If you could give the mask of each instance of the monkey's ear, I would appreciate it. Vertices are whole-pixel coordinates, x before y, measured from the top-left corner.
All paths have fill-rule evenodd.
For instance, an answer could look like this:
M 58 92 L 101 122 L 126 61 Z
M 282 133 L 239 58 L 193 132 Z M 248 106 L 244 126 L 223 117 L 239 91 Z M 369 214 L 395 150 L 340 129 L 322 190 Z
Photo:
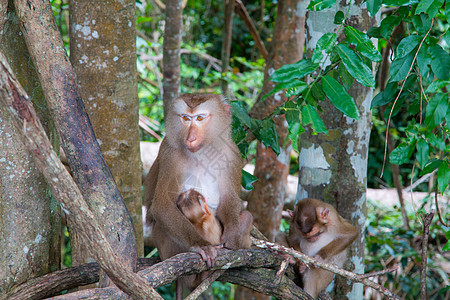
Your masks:
M 224 110 L 229 114 L 227 115 L 231 115 L 231 106 L 228 104 L 223 104 Z
M 318 218 L 322 223 L 326 224 L 328 221 L 329 209 L 324 207 L 318 207 L 317 210 L 317 214 Z

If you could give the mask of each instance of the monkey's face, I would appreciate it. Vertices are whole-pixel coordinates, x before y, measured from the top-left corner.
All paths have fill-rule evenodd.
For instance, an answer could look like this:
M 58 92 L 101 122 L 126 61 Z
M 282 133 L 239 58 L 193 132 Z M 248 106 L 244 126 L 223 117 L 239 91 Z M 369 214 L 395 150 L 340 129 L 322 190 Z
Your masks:
M 294 215 L 294 225 L 297 229 L 301 236 L 309 242 L 316 242 L 322 232 L 323 234 L 323 227 L 317 218 L 315 208 L 311 206 L 305 206 L 299 205 Z

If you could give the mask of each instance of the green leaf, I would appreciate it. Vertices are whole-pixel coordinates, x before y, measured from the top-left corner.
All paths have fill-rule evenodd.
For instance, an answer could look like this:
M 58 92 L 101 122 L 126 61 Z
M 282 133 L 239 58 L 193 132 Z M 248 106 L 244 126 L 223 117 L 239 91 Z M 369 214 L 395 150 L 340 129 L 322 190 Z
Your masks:
M 345 89 L 348 90 L 351 86 L 353 84 L 354 78 L 348 71 L 343 64 L 340 64 L 338 68 L 338 72 L 342 83 Z
M 244 188 L 245 189 L 251 191 L 253 190 L 253 185 L 251 184 L 255 182 L 259 179 L 257 177 L 249 173 L 242 169 L 241 171 L 242 175 L 241 183 Z
M 402 143 L 390 153 L 389 157 L 390 161 L 390 163 L 398 165 L 405 163 L 409 160 L 412 154 L 415 147 L 415 143 L 411 143 L 407 144 L 406 143 Z
M 419 176 L 423 176 L 432 172 L 437 169 L 438 169 L 442 162 L 442 160 L 434 159 L 430 161 L 429 161 L 422 170 L 419 175 Z
M 440 124 L 443 119 L 446 115 L 449 108 L 448 97 L 445 93 L 436 93 L 430 100 L 426 108 L 426 112 L 425 123 L 431 128 L 429 129 L 433 129 Z
M 347 69 L 352 76 L 354 76 L 357 81 L 363 85 L 369 87 L 375 87 L 375 81 L 373 76 L 372 71 L 361 59 L 355 52 L 344 45 L 340 43 L 337 48 L 337 52 L 339 56 Z
M 385 90 L 377 94 L 373 99 L 370 106 L 371 110 L 374 107 L 382 106 L 389 103 L 390 102 L 395 98 L 398 92 L 397 87 L 398 86 L 396 82 L 391 82 L 386 85 L 386 86 Z
M 428 87 L 426 91 L 426 93 L 436 93 L 438 90 L 443 88 L 447 86 L 448 85 L 450 85 L 450 81 L 448 81 L 438 80 L 440 79 L 433 81 Z
M 246 126 L 250 128 L 251 124 L 251 120 L 250 115 L 249 117 L 246 107 L 245 109 L 245 104 L 241 101 L 232 101 L 230 104 L 232 109 L 233 115 L 238 118 L 239 121 Z
M 285 114 L 286 120 L 290 126 L 296 123 L 299 123 L 299 110 L 297 106 L 294 102 L 290 101 L 287 101 L 284 105 L 285 110 Z
M 370 37 L 379 39 L 382 38 L 380 30 L 380 27 L 372 27 L 367 31 L 367 35 Z
M 410 69 L 414 59 L 414 53 L 410 53 L 409 55 L 403 57 L 397 58 L 395 58 L 391 65 L 390 69 L 390 73 L 391 77 L 390 76 L 389 82 L 400 81 L 406 78 L 406 76 L 408 73 Z
M 407 37 L 403 39 L 402 39 L 397 47 L 397 53 L 396 58 L 399 58 L 404 57 L 413 51 L 418 45 L 422 39 L 422 37 L 417 35 L 411 35 Z
M 292 145 L 293 149 L 297 152 L 299 152 L 298 145 L 298 135 L 304 132 L 306 130 L 301 126 L 302 125 L 298 122 L 292 125 L 289 125 L 289 132 L 288 136 L 291 141 L 292 141 Z
M 431 56 L 431 67 L 433 71 L 437 78 L 444 80 L 449 80 L 450 76 L 450 55 L 438 45 L 433 45 L 435 46 L 429 47 L 429 52 Z
M 298 84 L 295 86 L 287 89 L 285 95 L 285 97 L 289 97 L 288 98 L 292 96 L 301 94 L 308 86 L 307 84 L 303 82 L 303 84 Z
M 382 2 L 382 0 L 368 0 L 367 3 L 367 7 L 371 16 L 374 17 L 375 15 L 379 10 L 381 6 Z
M 419 14 L 421 15 L 414 15 L 412 18 L 412 22 L 419 35 L 425 35 L 431 26 L 431 20 L 433 19 L 428 17 L 430 16 L 423 14 Z
M 383 4 L 391 6 L 401 6 L 415 4 L 419 2 L 418 0 L 383 0 Z
M 294 80 L 287 82 L 282 82 L 278 84 L 270 91 L 261 98 L 261 101 L 263 101 L 270 96 L 277 93 L 278 92 L 285 89 L 290 89 L 294 88 L 299 90 L 299 94 L 300 93 L 308 86 L 305 82 L 295 79 Z
M 416 147 L 417 151 L 416 158 L 419 164 L 419 166 L 422 170 L 428 161 L 429 153 L 429 146 L 427 142 L 423 139 L 420 139 L 417 144 Z
M 320 37 L 316 45 L 316 48 L 319 48 L 323 50 L 327 53 L 330 53 L 332 50 L 337 40 L 337 36 L 336 33 L 326 33 Z
M 318 100 L 324 100 L 326 96 L 323 90 L 322 85 L 318 82 L 316 82 L 312 84 L 311 89 L 311 93 L 314 98 Z
M 325 125 L 314 107 L 308 104 L 306 104 L 306 105 L 302 107 L 302 121 L 303 125 L 311 124 L 311 126 L 314 132 L 318 133 L 322 132 L 328 135 L 328 131 L 325 126 Z
M 415 12 L 415 15 L 419 15 L 421 13 L 427 13 L 431 18 L 435 17 L 439 9 L 443 4 L 445 0 L 421 0 L 418 5 Z
M 388 39 L 389 39 L 391 35 L 394 28 L 395 27 L 400 24 L 401 20 L 402 19 L 398 16 L 394 15 L 390 15 L 383 19 L 380 26 L 380 33 L 383 38 Z
M 424 44 L 423 44 L 421 48 L 419 50 L 416 60 L 419 70 L 422 75 L 422 77 L 427 77 L 427 76 L 431 71 L 431 66 L 430 68 L 431 62 L 431 58 L 428 52 L 428 46 Z
M 344 13 L 342 11 L 338 11 L 335 15 L 334 20 L 334 24 L 342 24 L 345 19 Z
M 280 154 L 280 149 L 278 139 L 279 138 L 274 121 L 272 119 L 268 119 L 260 120 L 252 119 L 252 124 L 250 128 L 252 132 L 256 137 L 259 140 L 267 147 L 271 147 L 274 152 L 278 155 Z
M 448 163 L 449 162 L 443 161 L 438 170 L 437 176 L 438 186 L 441 193 L 445 193 L 444 192 L 448 185 L 450 181 L 450 167 Z
M 446 1 L 445 7 L 444 11 L 445 9 L 445 15 L 447 19 L 447 23 L 450 23 L 450 1 Z
M 274 82 L 287 82 L 291 81 L 295 79 L 300 79 L 305 76 L 315 71 L 319 65 L 317 64 L 312 64 L 310 60 L 304 59 L 296 63 L 292 64 L 288 64 L 283 66 L 277 70 L 271 75 L 270 80 Z
M 338 81 L 328 75 L 324 75 L 321 80 L 323 85 L 323 90 L 335 107 L 339 109 L 343 113 L 347 116 L 354 119 L 359 120 L 360 114 L 358 109 L 353 98 L 348 94 L 344 87 L 340 85 Z
M 312 0 L 308 6 L 307 9 L 315 11 L 320 11 L 324 9 L 328 8 L 336 4 L 336 0 Z
M 351 44 L 356 46 L 356 50 L 360 52 L 364 56 L 373 61 L 378 62 L 382 60 L 382 57 L 378 50 L 375 48 L 372 42 L 367 35 L 351 26 L 347 26 L 344 30 L 346 36 Z

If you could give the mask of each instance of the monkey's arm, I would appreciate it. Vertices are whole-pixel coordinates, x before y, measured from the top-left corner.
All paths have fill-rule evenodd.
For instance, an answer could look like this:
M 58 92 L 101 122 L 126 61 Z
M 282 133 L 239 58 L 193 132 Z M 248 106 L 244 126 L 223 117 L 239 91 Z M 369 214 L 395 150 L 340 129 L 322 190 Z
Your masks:
M 340 226 L 340 231 L 334 240 L 329 243 L 320 250 L 319 250 L 317 254 L 324 259 L 331 257 L 343 251 L 354 241 L 357 236 L 357 229 L 346 221 L 336 226 Z
M 234 250 L 240 249 L 242 247 L 241 242 L 240 231 L 241 233 L 239 218 L 241 210 L 241 201 L 239 197 L 235 195 L 234 191 L 230 191 L 222 197 L 217 211 L 216 216 L 219 219 L 223 226 L 223 231 L 222 240 L 225 247 Z

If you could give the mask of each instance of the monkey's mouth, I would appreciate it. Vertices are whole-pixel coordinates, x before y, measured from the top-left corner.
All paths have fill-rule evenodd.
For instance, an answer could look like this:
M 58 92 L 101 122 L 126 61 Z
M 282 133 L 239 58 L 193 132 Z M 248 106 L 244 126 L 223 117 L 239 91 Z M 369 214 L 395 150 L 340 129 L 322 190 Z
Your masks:
M 316 241 L 321 233 L 320 231 L 315 234 L 310 236 L 305 236 L 306 239 L 310 242 L 312 242 Z
M 199 149 L 200 151 L 201 145 L 198 146 L 193 146 L 191 147 L 187 146 L 187 149 L 191 152 L 197 152 Z

